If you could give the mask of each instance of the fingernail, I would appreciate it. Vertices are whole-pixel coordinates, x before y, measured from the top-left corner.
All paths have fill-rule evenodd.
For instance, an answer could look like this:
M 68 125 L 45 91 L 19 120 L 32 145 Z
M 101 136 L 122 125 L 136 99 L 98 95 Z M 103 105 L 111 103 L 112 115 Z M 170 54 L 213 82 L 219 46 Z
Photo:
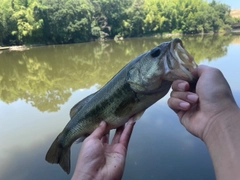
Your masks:
M 188 100 L 189 100 L 194 103 L 198 101 L 198 96 L 195 94 L 190 94 L 192 95 L 187 95 Z
M 185 90 L 186 86 L 186 83 L 179 83 L 178 86 L 179 89 L 184 90 Z
M 100 126 L 104 126 L 105 122 L 104 121 L 100 121 L 102 122 L 98 125 Z
M 131 120 L 127 122 L 127 125 L 131 125 L 136 123 L 136 121 Z
M 181 108 L 185 109 L 189 108 L 190 104 L 186 102 L 182 102 L 179 104 Z

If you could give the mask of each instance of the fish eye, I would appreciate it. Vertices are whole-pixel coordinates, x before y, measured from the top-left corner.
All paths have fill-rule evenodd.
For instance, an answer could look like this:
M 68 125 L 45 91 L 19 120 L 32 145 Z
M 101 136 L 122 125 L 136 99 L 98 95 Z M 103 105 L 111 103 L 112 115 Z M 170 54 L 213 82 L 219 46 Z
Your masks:
M 154 48 L 153 51 L 152 49 L 150 53 L 153 58 L 155 58 L 159 56 L 161 52 L 162 51 L 158 48 Z

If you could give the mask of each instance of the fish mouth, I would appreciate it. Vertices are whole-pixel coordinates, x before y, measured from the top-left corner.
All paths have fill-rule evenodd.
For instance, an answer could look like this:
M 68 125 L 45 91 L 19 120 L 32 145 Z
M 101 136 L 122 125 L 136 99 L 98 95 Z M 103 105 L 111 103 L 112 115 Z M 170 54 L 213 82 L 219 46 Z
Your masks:
M 184 47 L 182 42 L 180 39 L 176 38 L 170 42 L 170 49 L 168 53 L 165 57 L 165 79 L 170 81 L 174 81 L 175 80 L 180 79 L 188 81 L 192 81 L 196 78 L 191 73 L 196 67 L 197 69 L 197 65 L 193 58 Z

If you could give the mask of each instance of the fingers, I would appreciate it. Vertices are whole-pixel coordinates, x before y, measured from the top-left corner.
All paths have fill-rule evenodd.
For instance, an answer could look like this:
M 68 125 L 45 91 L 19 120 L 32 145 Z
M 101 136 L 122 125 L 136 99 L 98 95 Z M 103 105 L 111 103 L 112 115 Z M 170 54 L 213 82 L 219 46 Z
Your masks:
M 135 120 L 134 122 L 131 118 L 128 123 L 126 125 L 124 129 L 120 138 L 119 143 L 121 144 L 127 149 L 130 138 L 135 124 Z
M 126 125 L 125 124 L 125 128 L 124 126 L 119 127 L 116 131 L 116 132 L 112 141 L 112 144 L 116 144 L 119 143 L 123 145 L 123 146 L 127 148 L 129 142 L 133 129 L 133 128 L 135 124 L 135 120 L 134 122 L 131 118 Z
M 119 142 L 119 141 L 123 131 L 124 131 L 124 125 L 116 129 L 115 135 L 114 136 L 112 140 L 112 144 L 120 143 Z
M 190 107 L 190 103 L 187 102 L 176 98 L 171 98 L 168 100 L 168 104 L 171 109 L 177 113 L 181 110 L 185 110 L 185 111 L 189 109 Z
M 109 133 L 106 134 L 102 137 L 101 142 L 104 144 L 108 144 L 109 142 Z
M 175 91 L 187 91 L 190 87 L 189 88 L 189 83 L 183 80 L 178 80 L 174 81 L 172 85 L 172 89 Z
M 205 65 L 199 65 L 192 73 L 194 76 L 199 77 L 203 76 L 205 74 L 209 77 L 216 77 L 214 76 L 219 75 L 223 76 L 220 70 L 216 68 L 207 66 Z
M 99 139 L 99 140 L 103 137 L 106 132 L 107 127 L 107 123 L 104 121 L 103 120 L 100 124 L 93 132 L 89 137 L 96 138 L 94 139 Z
M 180 110 L 188 110 L 191 106 L 191 104 L 194 104 L 198 102 L 198 96 L 196 94 L 189 92 L 172 92 L 171 94 L 171 98 L 169 98 L 168 103 L 169 107 L 175 111 L 176 112 L 178 112 Z
M 194 104 L 198 102 L 198 95 L 194 93 L 187 91 L 189 89 L 189 85 L 186 81 L 180 80 L 176 80 L 178 81 L 174 81 L 172 87 L 173 91 L 172 91 L 169 99 L 168 102 L 169 107 L 175 111 L 177 114 L 180 110 L 184 110 L 184 111 L 188 110 L 191 106 L 191 104 Z
M 185 101 L 189 103 L 193 103 L 192 104 L 197 102 L 198 100 L 198 95 L 194 93 L 190 92 L 186 92 L 172 91 L 170 96 L 172 97 L 170 98 L 175 98 Z
M 130 139 L 133 128 L 135 124 L 135 122 L 131 120 L 129 120 L 129 121 L 125 127 L 124 126 L 118 127 L 112 141 L 112 144 L 121 143 L 126 147 L 127 147 Z M 108 143 L 109 139 L 109 133 L 106 134 L 107 127 L 107 123 L 104 121 L 102 121 L 99 126 L 99 127 L 94 130 L 92 134 L 88 137 L 89 139 L 89 137 L 101 140 L 102 143 Z
M 204 73 L 207 71 L 212 71 L 213 69 L 217 69 L 215 68 L 204 65 L 199 65 L 192 73 L 194 76 L 199 77 Z

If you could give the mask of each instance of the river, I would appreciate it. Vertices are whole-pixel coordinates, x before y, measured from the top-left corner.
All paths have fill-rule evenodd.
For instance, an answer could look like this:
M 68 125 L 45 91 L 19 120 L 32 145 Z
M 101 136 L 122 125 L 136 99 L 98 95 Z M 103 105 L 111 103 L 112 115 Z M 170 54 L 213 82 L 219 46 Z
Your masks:
M 122 41 L 93 42 L 80 44 L 48 46 L 32 48 L 28 50 L 19 52 L 1 52 L 0 57 L 0 140 L 1 144 L 0 153 L 0 180 L 38 180 L 47 179 L 61 180 L 70 179 L 74 170 L 81 144 L 73 144 L 71 151 L 72 170 L 69 176 L 59 166 L 50 164 L 45 161 L 45 155 L 52 142 L 69 120 L 69 111 L 74 104 L 83 98 L 99 89 L 126 64 L 136 57 L 163 42 L 171 40 L 171 38 L 151 38 L 126 39 Z M 215 178 L 213 167 L 208 151 L 203 142 L 186 131 L 179 121 L 175 113 L 167 106 L 168 94 L 148 109 L 137 123 L 132 136 L 128 151 L 127 160 L 123 180 L 193 180 L 208 180 Z M 211 66 L 221 69 L 232 89 L 236 101 L 240 106 L 240 61 L 239 57 L 240 49 L 240 36 L 233 36 L 193 36 L 181 37 L 187 50 L 193 55 L 197 63 Z

